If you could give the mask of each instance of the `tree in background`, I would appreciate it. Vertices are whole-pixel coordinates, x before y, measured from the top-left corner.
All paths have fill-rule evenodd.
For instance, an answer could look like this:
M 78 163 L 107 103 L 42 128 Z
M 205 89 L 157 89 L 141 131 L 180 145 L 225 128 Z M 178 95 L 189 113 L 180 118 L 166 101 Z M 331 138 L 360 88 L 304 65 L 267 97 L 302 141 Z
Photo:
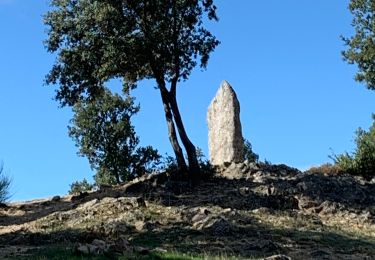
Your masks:
M 9 190 L 11 182 L 11 179 L 3 173 L 3 165 L 0 165 L 0 203 L 3 203 L 9 200 L 10 198 Z
M 343 52 L 344 59 L 351 64 L 356 64 L 358 67 L 358 71 L 355 78 L 357 81 L 365 83 L 369 89 L 375 90 L 375 2 L 372 0 L 351 0 L 349 7 L 349 9 L 353 16 L 352 24 L 355 30 L 355 35 L 349 38 L 342 37 L 349 49 Z
M 126 90 L 136 87 L 137 83 L 144 79 L 154 79 L 158 88 L 164 109 L 169 135 L 169 139 L 173 148 L 180 171 L 188 170 L 177 135 L 178 134 L 187 154 L 190 173 L 193 179 L 199 179 L 199 167 L 195 147 L 188 137 L 181 117 L 176 98 L 178 82 L 188 79 L 193 69 L 200 63 L 201 69 L 206 67 L 211 53 L 220 42 L 202 25 L 205 18 L 217 21 L 216 8 L 212 0 L 139 0 L 135 1 L 123 0 L 52 0 L 53 9 L 45 15 L 45 24 L 49 26 L 48 37 L 46 44 L 48 51 L 57 53 L 58 57 L 46 80 L 50 84 L 59 84 L 56 99 L 63 105 L 73 105 L 84 99 L 94 99 L 102 90 L 105 83 L 111 79 L 122 79 Z
M 69 194 L 78 194 L 82 192 L 84 192 L 91 191 L 94 187 L 94 185 L 89 183 L 85 178 L 81 181 L 77 181 L 72 183 L 70 186 Z
M 128 94 L 124 99 L 118 94 L 112 94 L 109 90 L 104 90 L 101 97 L 91 102 L 85 101 L 78 101 L 73 108 L 74 116 L 69 127 L 69 135 L 75 140 L 81 156 L 87 157 L 92 168 L 96 170 L 95 180 L 97 184 L 110 184 L 119 183 L 147 173 L 151 171 L 153 163 L 157 162 L 159 158 L 158 152 L 150 147 L 138 147 L 139 139 L 136 135 L 134 128 L 131 124 L 131 116 L 138 112 L 139 107 L 134 105 L 134 100 Z

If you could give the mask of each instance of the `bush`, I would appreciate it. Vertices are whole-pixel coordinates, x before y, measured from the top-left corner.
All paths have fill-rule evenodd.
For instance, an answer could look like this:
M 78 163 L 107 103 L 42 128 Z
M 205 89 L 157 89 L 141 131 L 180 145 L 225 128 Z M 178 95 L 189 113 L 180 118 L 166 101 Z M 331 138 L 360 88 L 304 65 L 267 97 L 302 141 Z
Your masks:
M 166 154 L 165 156 L 161 158 L 160 166 L 157 169 L 160 171 L 164 171 L 168 173 L 168 175 L 172 176 L 172 178 L 180 179 L 184 179 L 184 177 L 189 177 L 183 173 L 179 172 L 177 162 L 175 158 Z M 215 171 L 214 167 L 211 165 L 209 161 L 205 156 L 201 148 L 197 147 L 196 152 L 197 158 L 201 173 L 201 179 L 203 180 L 207 180 L 214 176 Z
M 259 158 L 259 155 L 253 152 L 251 143 L 247 140 L 244 138 L 243 140 L 244 144 L 243 159 L 244 161 L 247 160 L 250 162 L 258 162 Z
M 342 168 L 339 166 L 335 164 L 326 163 L 316 167 L 312 167 L 306 171 L 306 172 L 314 174 L 317 173 L 315 174 L 333 175 L 337 175 L 343 172 Z
M 8 201 L 10 198 L 9 190 L 10 188 L 11 180 L 8 176 L 4 175 L 3 168 L 3 167 L 4 166 L 0 165 L 0 203 L 4 203 Z
M 94 187 L 94 185 L 89 183 L 86 179 L 81 180 L 83 181 L 78 181 L 74 182 L 70 185 L 70 189 L 69 194 L 78 194 L 82 192 L 84 192 L 91 191 Z
M 342 169 L 349 174 L 360 175 L 368 179 L 370 179 L 375 176 L 375 117 L 373 114 L 373 125 L 369 129 L 369 131 L 366 131 L 360 128 L 356 131 L 356 136 L 355 140 L 356 146 L 355 150 L 351 154 L 347 152 L 343 154 L 331 156 L 336 165 Z
M 213 177 L 215 173 L 215 169 L 211 164 L 209 160 L 210 159 L 207 159 L 203 152 L 201 148 L 197 147 L 197 157 L 201 172 L 201 179 L 203 180 L 207 180 Z

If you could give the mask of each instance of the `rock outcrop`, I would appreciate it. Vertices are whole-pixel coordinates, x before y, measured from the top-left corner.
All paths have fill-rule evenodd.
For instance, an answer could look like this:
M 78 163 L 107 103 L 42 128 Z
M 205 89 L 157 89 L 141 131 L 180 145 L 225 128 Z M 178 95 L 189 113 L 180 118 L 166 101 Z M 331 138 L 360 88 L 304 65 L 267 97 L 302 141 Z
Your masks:
M 243 161 L 243 142 L 242 129 L 240 119 L 240 105 L 235 92 L 227 81 L 223 81 L 215 97 L 209 106 L 207 118 L 209 134 L 209 147 L 210 161 L 212 165 L 222 165 L 226 163 L 235 163 Z

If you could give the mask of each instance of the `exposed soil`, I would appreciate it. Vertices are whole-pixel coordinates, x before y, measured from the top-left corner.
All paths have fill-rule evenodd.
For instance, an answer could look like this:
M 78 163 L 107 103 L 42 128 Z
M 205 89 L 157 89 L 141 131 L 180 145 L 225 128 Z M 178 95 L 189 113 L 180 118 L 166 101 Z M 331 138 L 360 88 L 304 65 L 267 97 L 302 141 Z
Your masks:
M 194 187 L 185 182 L 171 181 L 164 175 L 155 175 L 142 178 L 124 185 L 83 194 L 4 205 L 0 205 L 0 259 L 33 259 L 36 253 L 58 245 L 78 255 L 93 254 L 111 254 L 111 259 L 126 254 L 142 254 L 146 256 L 151 252 L 170 252 L 187 253 L 191 255 L 260 259 L 272 256 L 276 259 L 375 259 L 375 185 L 360 178 L 344 175 L 337 176 L 303 173 L 283 165 L 256 165 L 246 166 L 240 165 L 236 168 L 242 169 L 242 177 L 237 174 L 234 178 L 218 177 L 209 179 Z

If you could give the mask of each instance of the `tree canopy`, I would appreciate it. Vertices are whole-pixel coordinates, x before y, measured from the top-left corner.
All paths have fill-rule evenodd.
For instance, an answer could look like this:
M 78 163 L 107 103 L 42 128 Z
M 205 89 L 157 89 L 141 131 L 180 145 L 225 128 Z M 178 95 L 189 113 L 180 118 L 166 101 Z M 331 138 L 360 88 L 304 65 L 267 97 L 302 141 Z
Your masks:
M 202 25 L 205 20 L 218 20 L 213 0 L 140 0 L 136 1 L 124 0 L 52 0 L 53 9 L 46 14 L 45 23 L 48 27 L 48 38 L 45 43 L 49 52 L 57 52 L 58 57 L 46 80 L 50 84 L 60 84 L 55 98 L 63 105 L 73 105 L 81 100 L 91 100 L 96 98 L 102 90 L 106 82 L 112 79 L 123 79 L 125 92 L 135 87 L 141 79 L 154 79 L 161 96 L 168 128 L 170 141 L 181 169 L 186 168 L 184 156 L 177 137 L 178 133 L 187 153 L 190 170 L 199 171 L 195 147 L 187 136 L 176 101 L 177 83 L 188 78 L 194 68 L 199 64 L 202 68 L 206 67 L 210 54 L 220 42 Z
M 345 43 L 349 48 L 343 52 L 344 59 L 351 64 L 356 64 L 358 67 L 358 71 L 355 77 L 357 81 L 365 83 L 368 88 L 375 90 L 375 2 L 372 0 L 351 0 L 349 7 L 349 9 L 353 16 L 352 24 L 355 30 L 355 34 L 349 38 L 343 38 Z
M 150 169 L 149 165 L 158 160 L 160 156 L 157 151 L 149 147 L 138 147 L 139 139 L 136 135 L 134 128 L 131 124 L 131 116 L 135 114 L 139 108 L 134 105 L 133 98 L 128 96 L 124 99 L 119 94 L 112 94 L 108 91 L 104 91 L 102 97 L 95 100 L 95 102 L 77 102 L 73 109 L 74 113 L 74 117 L 69 128 L 69 134 L 76 142 L 77 147 L 79 147 L 79 154 L 88 158 L 91 167 L 97 171 L 95 177 L 96 184 L 108 184 L 119 183 L 140 175 L 148 173 Z

